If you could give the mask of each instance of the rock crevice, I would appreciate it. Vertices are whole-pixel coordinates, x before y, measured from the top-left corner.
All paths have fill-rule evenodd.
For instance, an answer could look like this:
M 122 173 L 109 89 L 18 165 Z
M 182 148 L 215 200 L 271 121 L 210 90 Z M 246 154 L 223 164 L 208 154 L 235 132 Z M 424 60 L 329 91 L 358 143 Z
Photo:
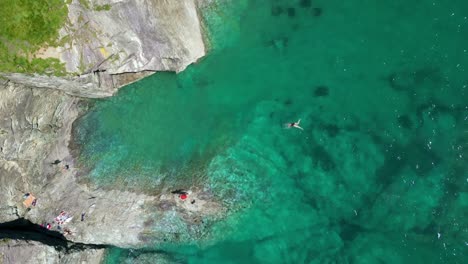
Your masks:
M 0 239 L 6 240 L 9 239 L 13 240 L 34 241 L 38 242 L 44 245 L 53 247 L 58 250 L 68 252 L 72 252 L 81 251 L 89 249 L 103 249 L 111 247 L 110 245 L 96 244 L 79 243 L 68 240 L 62 233 L 55 231 L 51 231 L 42 226 L 35 224 L 28 220 L 23 218 L 18 218 L 18 219 L 0 224 Z

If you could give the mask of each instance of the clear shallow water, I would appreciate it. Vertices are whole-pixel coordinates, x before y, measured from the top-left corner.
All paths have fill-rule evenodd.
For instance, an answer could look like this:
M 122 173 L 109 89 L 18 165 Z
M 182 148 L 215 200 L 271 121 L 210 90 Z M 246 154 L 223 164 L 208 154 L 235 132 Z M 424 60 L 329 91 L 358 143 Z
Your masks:
M 214 46 L 208 57 L 180 74 L 159 73 L 122 89 L 116 97 L 101 101 L 81 120 L 77 130 L 77 138 L 83 144 L 81 158 L 83 163 L 91 167 L 91 179 L 98 184 L 117 184 L 129 187 L 147 186 L 161 188 L 177 185 L 204 184 L 232 209 L 244 208 L 211 227 L 207 241 L 200 244 L 182 243 L 157 246 L 169 262 L 200 263 L 466 263 L 468 252 L 468 177 L 467 173 L 468 139 L 467 80 L 468 50 L 468 5 L 461 1 L 394 1 L 390 3 L 326 1 L 283 1 L 244 1 L 219 5 L 205 14 Z M 107 262 L 154 262 L 155 254 L 141 252 L 112 250 Z M 299 119 L 305 130 L 284 130 L 281 124 Z

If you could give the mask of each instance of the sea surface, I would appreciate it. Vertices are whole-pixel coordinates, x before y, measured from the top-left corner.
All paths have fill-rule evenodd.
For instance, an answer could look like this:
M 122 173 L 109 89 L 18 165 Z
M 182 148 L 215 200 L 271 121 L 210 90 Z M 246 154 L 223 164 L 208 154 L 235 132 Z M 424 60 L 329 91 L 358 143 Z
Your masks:
M 99 185 L 159 190 L 177 185 L 202 185 L 233 211 L 224 219 L 212 225 L 205 241 L 170 242 L 146 251 L 114 249 L 107 256 L 107 263 L 468 263 L 468 0 L 396 0 L 392 1 L 294 0 L 218 0 L 216 4 L 202 13 L 211 45 L 207 56 L 181 73 L 158 73 L 121 89 L 115 97 L 98 101 L 76 126 L 76 139 L 81 145 L 80 163 L 90 168 L 90 180 Z M 299 120 L 303 129 L 285 129 L 283 124 Z

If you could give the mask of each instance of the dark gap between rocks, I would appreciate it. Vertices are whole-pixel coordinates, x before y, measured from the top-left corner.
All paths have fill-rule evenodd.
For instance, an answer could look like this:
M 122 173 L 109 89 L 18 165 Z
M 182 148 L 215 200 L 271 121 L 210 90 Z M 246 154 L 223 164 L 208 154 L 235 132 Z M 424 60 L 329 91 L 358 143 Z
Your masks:
M 47 230 L 47 229 L 22 218 L 16 220 L 0 224 L 0 239 L 12 239 L 30 241 L 36 241 L 46 245 L 54 247 L 57 251 L 63 251 L 67 252 L 72 251 L 80 251 L 88 249 L 101 249 L 113 247 L 109 245 L 90 244 L 73 242 L 66 239 L 61 232 Z

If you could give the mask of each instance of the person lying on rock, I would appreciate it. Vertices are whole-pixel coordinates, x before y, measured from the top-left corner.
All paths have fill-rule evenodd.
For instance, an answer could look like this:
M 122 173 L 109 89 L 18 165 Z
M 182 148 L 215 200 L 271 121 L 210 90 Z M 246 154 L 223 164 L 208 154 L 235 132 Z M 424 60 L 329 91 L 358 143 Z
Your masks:
M 182 189 L 177 189 L 177 190 L 170 192 L 173 194 L 177 194 L 182 195 L 183 194 L 187 195 L 189 193 L 187 192 Z

